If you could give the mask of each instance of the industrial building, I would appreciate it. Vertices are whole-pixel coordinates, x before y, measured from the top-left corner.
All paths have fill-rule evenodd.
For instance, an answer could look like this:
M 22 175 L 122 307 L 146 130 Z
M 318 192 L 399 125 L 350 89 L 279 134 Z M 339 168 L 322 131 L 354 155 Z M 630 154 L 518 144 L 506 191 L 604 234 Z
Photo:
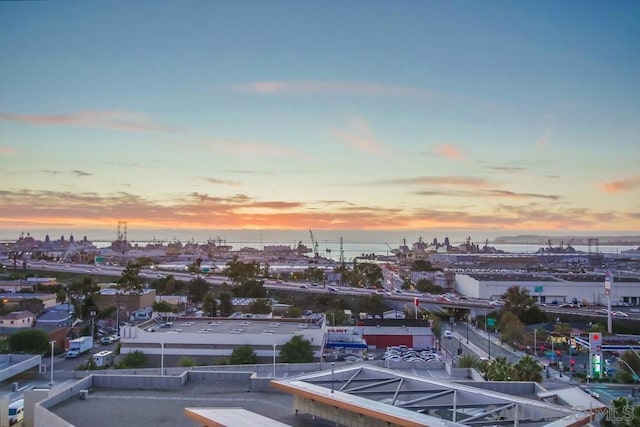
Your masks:
M 468 273 L 459 273 L 455 276 L 457 292 L 468 297 L 486 299 L 498 299 L 512 286 L 517 286 L 529 290 L 530 296 L 543 303 L 557 303 L 577 301 L 597 305 L 607 305 L 607 298 L 605 291 L 605 274 L 593 273 L 586 274 L 564 273 L 528 273 L 470 272 Z M 611 301 L 615 303 L 623 303 L 631 305 L 640 305 L 640 278 L 632 276 L 617 276 L 611 287 Z
M 270 359 L 280 352 L 278 348 L 290 341 L 293 336 L 298 335 L 312 344 L 314 355 L 318 360 L 321 356 L 325 338 L 325 316 L 320 316 L 307 319 L 280 319 L 238 318 L 233 319 L 190 317 L 162 318 L 158 317 L 136 326 L 121 326 L 121 353 L 125 354 L 135 351 L 141 351 L 148 356 L 160 356 L 172 365 L 182 356 L 188 356 L 199 362 L 211 363 L 212 359 L 230 356 L 235 348 L 249 344 L 254 350 L 259 359 Z

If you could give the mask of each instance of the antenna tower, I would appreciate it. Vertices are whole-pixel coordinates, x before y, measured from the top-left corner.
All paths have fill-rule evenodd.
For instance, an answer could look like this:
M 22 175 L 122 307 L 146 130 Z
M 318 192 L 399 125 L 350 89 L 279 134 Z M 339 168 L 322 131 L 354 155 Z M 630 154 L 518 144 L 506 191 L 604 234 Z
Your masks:
M 342 264 L 346 263 L 345 262 L 344 255 L 343 242 L 343 238 L 341 235 L 340 240 L 340 249 L 339 262 Z

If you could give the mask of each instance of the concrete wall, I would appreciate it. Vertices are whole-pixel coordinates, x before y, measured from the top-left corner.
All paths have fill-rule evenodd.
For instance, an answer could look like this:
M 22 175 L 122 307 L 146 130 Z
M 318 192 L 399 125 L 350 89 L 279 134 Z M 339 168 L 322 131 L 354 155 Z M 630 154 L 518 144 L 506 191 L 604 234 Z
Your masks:
M 43 400 L 39 401 L 43 395 L 41 390 L 25 391 L 25 422 L 27 419 L 27 411 L 32 410 L 34 415 L 34 422 L 33 426 L 25 424 L 25 427 L 41 426 L 54 427 L 72 427 L 74 426 L 48 410 L 52 407 L 71 398 L 78 398 L 80 394 L 80 390 L 87 390 L 92 388 L 93 381 L 93 377 L 88 377 L 77 382 L 65 389 L 56 389 L 56 394 L 51 395 L 48 391 L 48 397 Z M 27 402 L 31 403 L 27 407 Z
M 41 355 L 18 355 L 10 354 L 8 355 L 1 355 L 0 360 L 3 363 L 9 363 L 11 364 L 4 369 L 0 370 L 0 381 L 3 381 L 30 369 L 37 367 L 41 364 Z

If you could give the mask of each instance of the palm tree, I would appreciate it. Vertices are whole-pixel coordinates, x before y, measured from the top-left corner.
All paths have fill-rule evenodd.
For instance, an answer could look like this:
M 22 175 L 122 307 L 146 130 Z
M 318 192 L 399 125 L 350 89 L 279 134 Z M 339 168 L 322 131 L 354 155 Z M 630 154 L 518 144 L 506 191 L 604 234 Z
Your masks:
M 485 374 L 486 379 L 490 381 L 508 381 L 512 380 L 513 374 L 513 365 L 510 364 L 504 356 L 497 356 L 494 360 L 490 362 L 487 368 L 487 372 Z
M 481 360 L 480 361 L 479 357 L 473 354 L 465 354 L 458 358 L 457 365 L 457 367 L 462 368 L 472 368 L 476 369 L 479 368 Z
M 513 367 L 513 380 L 520 381 L 533 381 L 538 382 L 542 381 L 542 366 L 534 359 L 528 355 L 526 355 L 519 360 Z

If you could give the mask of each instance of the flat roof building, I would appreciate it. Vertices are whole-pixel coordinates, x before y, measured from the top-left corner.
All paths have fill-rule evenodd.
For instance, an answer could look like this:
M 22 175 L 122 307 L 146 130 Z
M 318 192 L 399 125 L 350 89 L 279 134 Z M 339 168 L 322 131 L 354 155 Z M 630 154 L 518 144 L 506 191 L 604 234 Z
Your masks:
M 236 319 L 220 318 L 181 317 L 162 319 L 158 317 L 136 326 L 122 326 L 121 331 L 121 353 L 126 354 L 135 351 L 141 351 L 147 355 L 163 356 L 170 360 L 186 355 L 199 361 L 210 362 L 210 357 L 217 358 L 230 355 L 235 348 L 246 345 L 252 346 L 258 358 L 271 358 L 278 352 L 278 348 L 290 341 L 293 336 L 298 335 L 311 343 L 316 360 L 321 357 L 325 336 L 325 318 L 321 317 L 309 319 L 276 319 L 240 318 Z

